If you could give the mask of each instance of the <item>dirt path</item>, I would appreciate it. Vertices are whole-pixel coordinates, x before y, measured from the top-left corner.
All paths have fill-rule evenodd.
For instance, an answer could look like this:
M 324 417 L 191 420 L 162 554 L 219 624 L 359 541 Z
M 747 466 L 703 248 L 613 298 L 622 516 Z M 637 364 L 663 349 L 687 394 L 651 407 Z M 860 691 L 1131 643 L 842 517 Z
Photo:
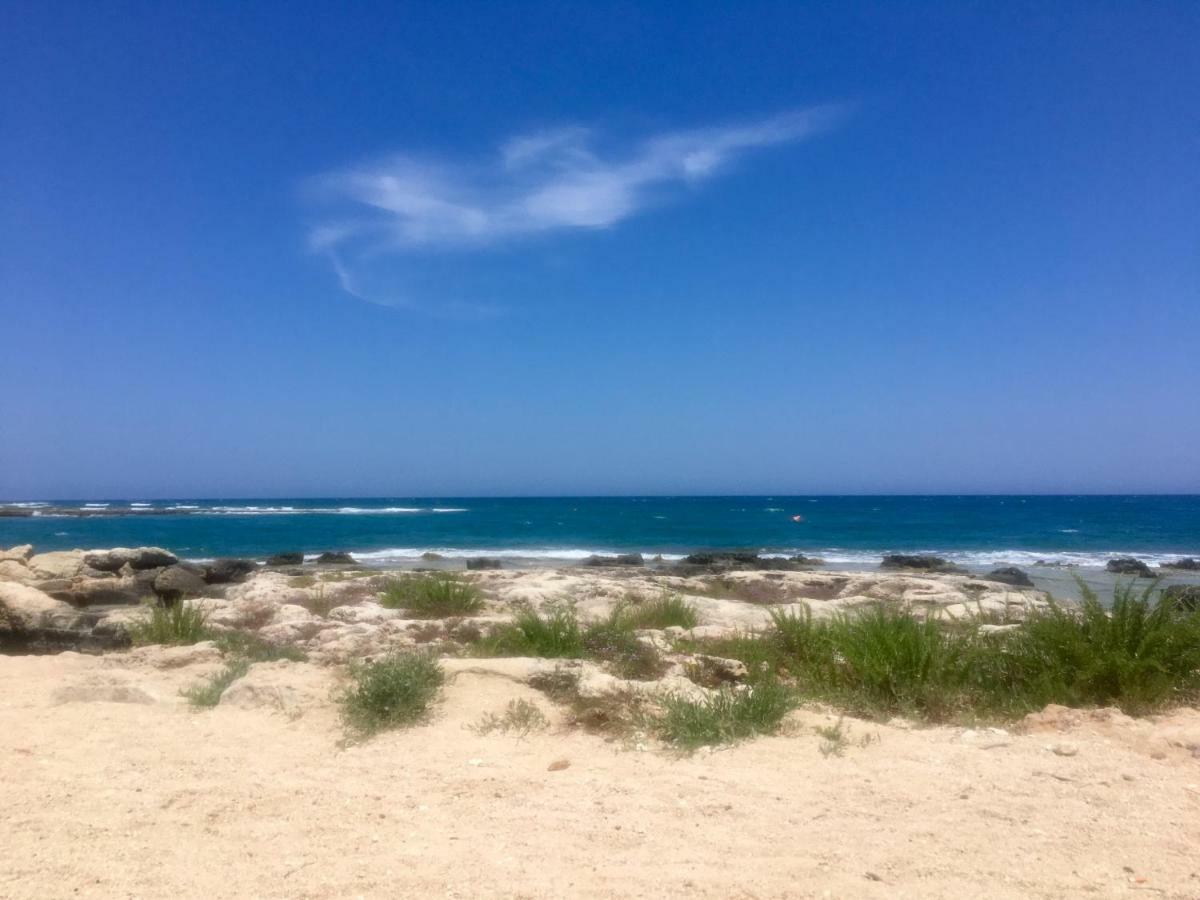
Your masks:
M 197 713 L 178 702 L 177 690 L 211 669 L 211 663 L 164 669 L 147 663 L 64 655 L 56 657 L 0 657 L 0 756 L 6 763 L 0 786 L 0 897 L 86 897 L 649 897 L 1200 897 L 1200 713 L 1188 709 L 1149 723 L 1099 715 L 1051 717 L 1034 733 L 1011 735 L 951 728 L 917 730 L 849 721 L 843 755 L 825 755 L 813 726 L 832 720 L 814 711 L 795 714 L 792 734 L 688 758 L 630 748 L 559 728 L 524 738 L 476 734 L 466 726 L 515 697 L 527 697 L 555 716 L 543 696 L 499 676 L 464 673 L 449 683 L 432 723 L 345 750 L 329 698 L 332 674 L 312 666 L 281 664 L 306 700 L 298 717 L 267 708 L 225 708 Z

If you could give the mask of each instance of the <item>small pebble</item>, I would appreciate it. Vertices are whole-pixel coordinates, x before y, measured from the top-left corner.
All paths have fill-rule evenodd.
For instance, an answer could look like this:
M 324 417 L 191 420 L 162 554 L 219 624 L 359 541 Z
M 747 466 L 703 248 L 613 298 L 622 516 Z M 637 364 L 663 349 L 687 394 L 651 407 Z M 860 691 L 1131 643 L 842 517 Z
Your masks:
M 1072 757 L 1078 754 L 1078 746 L 1068 743 L 1060 743 L 1053 746 L 1052 750 L 1056 755 L 1066 757 Z
M 570 761 L 566 759 L 557 759 L 549 764 L 547 768 L 548 771 L 561 771 L 567 769 L 570 765 Z

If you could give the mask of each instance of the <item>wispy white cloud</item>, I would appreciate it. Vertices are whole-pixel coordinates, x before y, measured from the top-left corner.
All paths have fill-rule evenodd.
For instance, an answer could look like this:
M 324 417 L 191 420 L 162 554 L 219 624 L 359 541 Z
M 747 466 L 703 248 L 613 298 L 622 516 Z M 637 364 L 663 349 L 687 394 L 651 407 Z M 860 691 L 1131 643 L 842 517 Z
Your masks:
M 698 185 L 718 175 L 749 150 L 800 141 L 832 126 L 843 113 L 841 107 L 817 107 L 741 123 L 661 133 L 621 146 L 605 143 L 594 130 L 579 126 L 560 127 L 517 136 L 502 143 L 494 157 L 477 163 L 447 162 L 399 155 L 321 175 L 311 181 L 311 196 L 325 215 L 308 231 L 309 246 L 329 255 L 344 290 L 356 296 L 393 306 L 408 304 L 378 299 L 357 287 L 355 268 L 365 261 L 393 255 L 414 255 L 437 250 L 478 248 L 551 232 L 609 228 L 647 208 L 673 187 Z

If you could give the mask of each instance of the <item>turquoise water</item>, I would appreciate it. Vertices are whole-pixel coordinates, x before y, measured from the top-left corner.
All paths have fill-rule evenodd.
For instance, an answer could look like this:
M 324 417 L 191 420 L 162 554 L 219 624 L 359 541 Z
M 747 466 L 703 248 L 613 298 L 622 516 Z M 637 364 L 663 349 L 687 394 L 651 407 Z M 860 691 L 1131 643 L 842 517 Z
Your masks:
M 31 542 L 39 550 L 140 545 L 159 545 L 191 559 L 228 555 L 263 556 L 272 552 L 346 550 L 371 563 L 402 563 L 430 550 L 449 556 L 494 555 L 527 560 L 571 560 L 596 552 L 632 551 L 677 556 L 702 548 L 748 547 L 768 552 L 820 555 L 831 563 L 870 564 L 886 552 L 932 551 L 972 566 L 1005 561 L 1028 565 L 1039 559 L 1098 566 L 1115 554 L 1132 554 L 1153 563 L 1200 553 L 1200 496 L 926 496 L 519 498 L 434 498 L 112 501 L 91 510 L 107 513 L 86 518 L 52 513 L 54 508 L 82 508 L 80 501 L 55 501 L 50 506 L 22 505 L 29 517 L 0 517 L 0 547 Z M 138 515 L 116 515 L 136 508 Z

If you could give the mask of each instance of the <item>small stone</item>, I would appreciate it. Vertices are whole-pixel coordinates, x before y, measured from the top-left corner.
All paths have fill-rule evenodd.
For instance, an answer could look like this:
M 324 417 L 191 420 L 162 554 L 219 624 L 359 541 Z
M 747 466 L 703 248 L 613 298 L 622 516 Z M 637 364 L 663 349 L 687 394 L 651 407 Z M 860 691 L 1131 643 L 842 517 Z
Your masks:
M 564 758 L 555 760 L 548 765 L 547 771 L 562 771 L 570 767 L 570 761 Z
M 1079 750 L 1077 745 L 1069 743 L 1059 743 L 1052 746 L 1052 752 L 1058 756 L 1067 757 L 1073 757 L 1078 754 Z

